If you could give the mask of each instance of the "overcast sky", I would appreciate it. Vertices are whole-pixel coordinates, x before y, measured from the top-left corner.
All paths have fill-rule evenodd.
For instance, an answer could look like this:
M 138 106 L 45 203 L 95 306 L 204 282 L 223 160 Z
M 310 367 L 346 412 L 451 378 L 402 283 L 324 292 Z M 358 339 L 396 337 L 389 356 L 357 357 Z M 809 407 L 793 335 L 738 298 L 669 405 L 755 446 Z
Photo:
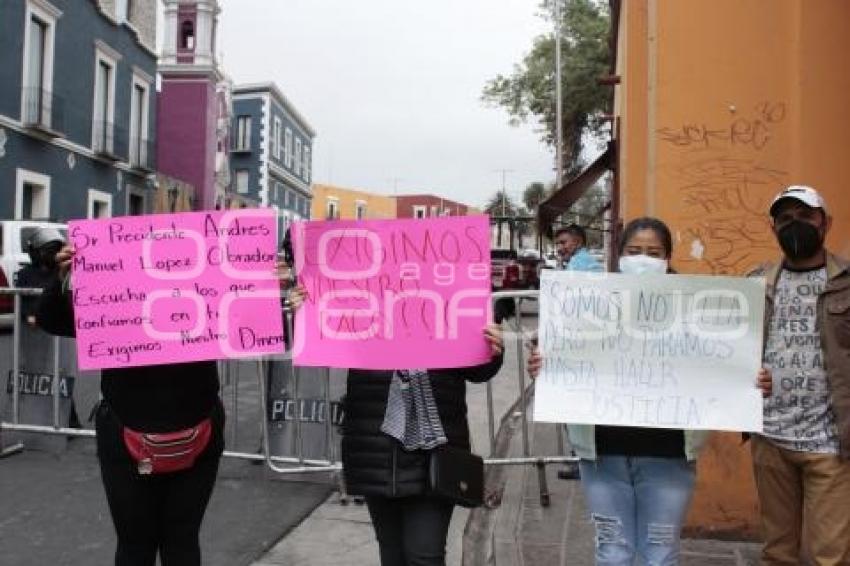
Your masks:
M 222 9 L 218 50 L 223 56 L 224 69 L 237 83 L 275 81 L 317 132 L 314 153 L 314 183 L 329 183 L 392 194 L 395 183 L 399 193 L 429 192 L 480 206 L 501 187 L 501 169 L 514 170 L 506 175 L 509 195 L 518 199 L 527 183 L 553 179 L 553 155 L 540 141 L 534 125 L 509 127 L 507 114 L 501 109 L 484 107 L 479 98 L 485 82 L 499 73 L 508 73 L 530 48 L 533 37 L 545 31 L 546 23 L 537 16 L 538 0 L 220 0 Z

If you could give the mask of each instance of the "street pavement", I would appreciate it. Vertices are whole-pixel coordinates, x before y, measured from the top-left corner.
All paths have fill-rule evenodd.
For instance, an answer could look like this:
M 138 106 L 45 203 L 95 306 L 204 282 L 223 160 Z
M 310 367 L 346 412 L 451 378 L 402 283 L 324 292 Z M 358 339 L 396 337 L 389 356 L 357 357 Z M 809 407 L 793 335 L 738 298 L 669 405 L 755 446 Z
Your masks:
M 501 503 L 493 509 L 481 508 L 472 512 L 458 507 L 453 517 L 447 543 L 447 565 L 452 566 L 592 566 L 594 562 L 594 532 L 578 481 L 557 479 L 558 466 L 548 466 L 545 471 L 550 504 L 546 507 L 541 504 L 538 470 L 533 466 L 507 466 L 488 469 L 488 494 Z M 359 566 L 379 566 L 378 550 L 366 507 L 350 502 L 343 504 L 336 492 L 252 566 L 334 566 L 342 564 L 355 564 Z M 467 396 L 473 449 L 481 454 L 499 457 L 523 455 L 521 407 L 517 402 L 519 389 L 519 363 L 516 344 L 510 339 L 507 344 L 505 362 L 499 375 L 491 382 L 498 433 L 495 453 L 491 454 L 488 429 L 486 386 L 469 384 Z M 710 540 L 685 540 L 681 562 L 685 566 L 744 566 L 757 564 L 759 544 Z M 535 455 L 562 455 L 555 425 L 531 424 L 529 432 L 529 451 Z M 528 327 L 537 323 L 532 309 L 524 309 L 529 314 Z M 529 412 L 534 397 L 529 399 Z
M 81 438 L 68 442 L 63 438 L 3 433 L 2 441 L 7 444 L 22 439 L 26 447 L 23 452 L 0 460 L 0 566 L 95 566 L 113 564 L 115 538 L 100 478 L 93 439 Z M 297 525 L 328 497 L 334 485 L 327 474 L 313 474 L 310 478 L 282 479 L 262 465 L 242 460 L 224 459 L 201 532 L 201 545 L 206 566 L 248 566 Z M 261 414 L 255 364 L 245 363 L 224 380 L 223 397 L 228 414 L 226 433 L 229 451 L 256 452 L 260 444 L 259 419 Z M 96 376 L 87 376 L 78 380 L 75 396 L 80 417 L 84 422 L 97 398 L 98 382 Z M 4 355 L 0 357 L 0 370 L 7 375 L 12 362 Z M 9 351 L 10 335 L 0 335 L 0 352 Z M 0 406 L 4 419 L 9 421 L 10 404 L 7 399 Z
M 344 505 L 327 473 L 297 478 L 277 476 L 261 465 L 225 459 L 202 531 L 203 564 L 218 566 L 325 566 L 347 564 L 379 566 L 377 546 L 365 506 L 348 499 Z M 3 566 L 90 565 L 110 564 L 115 541 L 99 477 L 92 440 L 79 438 L 66 445 L 35 449 L 30 445 L 24 453 L 0 460 L 0 562 Z M 593 564 L 594 535 L 578 482 L 557 479 L 558 465 L 545 468 L 550 505 L 542 506 L 538 470 L 532 466 L 505 466 L 488 468 L 488 493 L 497 506 L 470 511 L 456 508 L 447 543 L 448 565 L 482 565 L 589 566 Z M 518 355 L 516 343 L 509 338 L 502 372 L 491 382 L 496 424 L 495 451 L 491 453 L 487 412 L 487 387 L 470 383 L 467 393 L 473 449 L 480 454 L 501 457 L 523 455 Z M 259 447 L 261 408 L 254 365 L 244 364 L 225 378 L 223 396 L 228 412 L 228 448 L 255 453 Z M 758 545 L 715 541 L 685 541 L 682 564 L 689 566 L 756 565 Z M 529 453 L 536 455 L 558 455 L 562 452 L 554 425 L 529 425 Z M 80 416 L 84 420 L 97 392 L 96 379 L 81 379 L 76 394 Z M 0 356 L 0 371 L 7 373 L 8 358 Z M 4 335 L 0 335 L 0 351 L 4 351 Z M 8 404 L 0 408 L 7 416 Z M 532 315 L 527 324 L 537 324 Z

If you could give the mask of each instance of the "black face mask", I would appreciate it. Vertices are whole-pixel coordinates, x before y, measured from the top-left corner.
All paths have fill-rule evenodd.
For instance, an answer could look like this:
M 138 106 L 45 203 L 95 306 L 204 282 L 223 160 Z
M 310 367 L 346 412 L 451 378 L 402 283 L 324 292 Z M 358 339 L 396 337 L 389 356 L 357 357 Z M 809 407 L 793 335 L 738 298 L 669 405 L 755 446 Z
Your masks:
M 56 255 L 61 249 L 62 245 L 49 244 L 44 246 L 37 251 L 38 265 L 39 265 L 47 270 L 52 270 L 57 266 L 56 259 Z
M 778 239 L 780 246 L 788 258 L 792 260 L 803 260 L 811 258 L 815 255 L 822 249 L 823 241 L 818 228 L 806 222 L 799 220 L 795 220 L 790 222 L 781 228 L 778 233 Z

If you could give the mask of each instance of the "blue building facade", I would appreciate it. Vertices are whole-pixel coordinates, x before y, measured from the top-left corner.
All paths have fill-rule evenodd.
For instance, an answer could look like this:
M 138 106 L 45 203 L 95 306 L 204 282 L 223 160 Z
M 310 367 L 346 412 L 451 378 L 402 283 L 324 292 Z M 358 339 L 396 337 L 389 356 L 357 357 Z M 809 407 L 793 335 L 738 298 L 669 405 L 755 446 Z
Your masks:
M 152 211 L 155 125 L 156 57 L 153 44 L 156 0 L 105 2 L 94 0 L 1 0 L 0 5 L 0 197 L 0 218 L 51 218 L 59 220 L 141 214 Z
M 315 132 L 298 111 L 273 83 L 237 86 L 233 90 L 233 120 L 230 133 L 231 141 L 230 157 L 232 188 L 232 199 L 238 201 L 237 206 L 259 206 L 275 208 L 278 212 L 281 232 L 294 220 L 309 219 L 311 207 L 312 153 Z

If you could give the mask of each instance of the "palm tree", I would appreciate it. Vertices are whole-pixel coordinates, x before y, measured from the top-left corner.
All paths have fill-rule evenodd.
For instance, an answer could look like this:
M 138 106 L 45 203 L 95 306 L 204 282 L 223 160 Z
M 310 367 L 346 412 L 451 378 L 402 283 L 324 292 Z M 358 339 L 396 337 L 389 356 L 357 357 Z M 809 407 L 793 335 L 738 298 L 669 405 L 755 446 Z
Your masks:
M 502 240 L 502 218 L 512 218 L 517 216 L 517 206 L 506 192 L 501 190 L 492 196 L 483 209 L 491 218 L 496 217 L 501 218 L 497 225 L 497 240 L 500 244 Z
M 523 201 L 526 207 L 532 214 L 536 213 L 536 210 L 541 202 L 547 198 L 549 194 L 545 186 L 542 182 L 533 182 L 528 185 L 524 191 L 523 196 Z

